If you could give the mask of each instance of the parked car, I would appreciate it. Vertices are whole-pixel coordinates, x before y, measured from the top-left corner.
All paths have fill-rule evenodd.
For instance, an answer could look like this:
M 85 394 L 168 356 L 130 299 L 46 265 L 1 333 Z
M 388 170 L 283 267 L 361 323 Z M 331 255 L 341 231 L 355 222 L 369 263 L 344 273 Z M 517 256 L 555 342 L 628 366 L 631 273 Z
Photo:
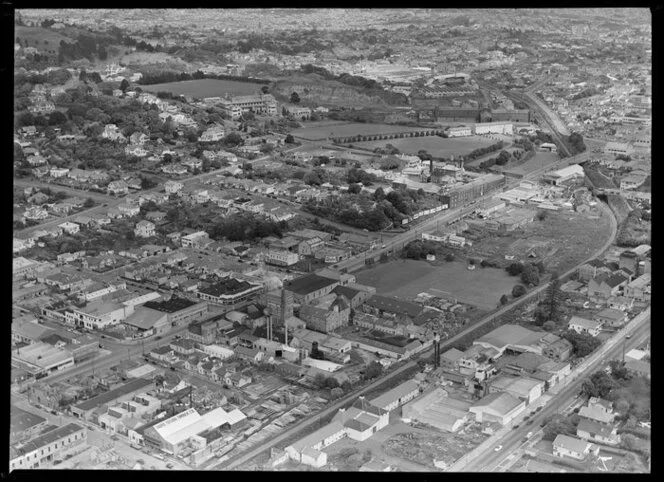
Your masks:
M 503 446 L 501 445 L 499 445 L 495 447 L 494 450 L 496 452 L 500 451 L 501 450 Z

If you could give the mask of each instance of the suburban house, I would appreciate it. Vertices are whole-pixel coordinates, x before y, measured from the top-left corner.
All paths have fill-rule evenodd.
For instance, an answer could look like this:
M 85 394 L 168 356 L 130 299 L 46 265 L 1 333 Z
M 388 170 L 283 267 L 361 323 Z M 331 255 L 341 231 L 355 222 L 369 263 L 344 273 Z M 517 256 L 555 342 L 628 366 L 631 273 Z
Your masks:
M 136 225 L 134 231 L 135 235 L 139 237 L 150 237 L 155 236 L 156 232 L 154 223 L 144 220 L 140 220 Z
M 560 433 L 553 442 L 553 455 L 557 457 L 563 458 L 567 457 L 583 461 L 590 455 L 597 457 L 599 454 L 600 447 L 587 441 L 575 437 L 571 437 Z
M 602 274 L 611 274 L 612 270 L 608 267 L 601 260 L 594 259 L 579 267 L 578 272 L 578 277 L 580 281 L 587 282 L 596 277 Z
M 621 439 L 617 433 L 617 427 L 608 426 L 589 419 L 581 419 L 577 427 L 576 436 L 584 440 L 596 442 L 609 445 L 617 445 Z
M 629 315 L 622 311 L 617 309 L 607 308 L 595 314 L 592 319 L 597 322 L 601 322 L 605 326 L 609 326 L 613 328 L 617 328 L 623 326 L 629 319 Z
M 630 283 L 625 288 L 625 296 L 638 301 L 651 301 L 651 273 L 644 273 Z
M 67 221 L 58 225 L 58 227 L 62 229 L 65 232 L 71 235 L 77 234 L 80 230 L 80 226 L 78 224 L 71 222 Z
M 573 330 L 579 334 L 584 333 L 589 334 L 594 337 L 598 336 L 601 331 L 604 323 L 600 321 L 590 320 L 576 316 L 572 316 L 568 323 L 568 329 Z
M 183 183 L 176 181 L 170 180 L 165 182 L 164 186 L 166 193 L 171 194 L 175 194 L 179 192 L 183 189 L 184 185 Z
M 128 194 L 128 190 L 129 186 L 124 180 L 116 180 L 118 181 L 113 181 L 108 184 L 107 188 L 107 192 L 114 195 L 121 194 Z
M 113 124 L 107 124 L 104 128 L 104 130 L 101 135 L 102 137 L 106 139 L 123 141 L 126 140 L 125 136 L 121 133 L 117 125 Z
M 617 296 L 623 286 L 627 285 L 629 279 L 622 274 L 618 273 L 611 275 L 607 275 L 603 274 L 589 280 L 587 293 L 589 297 L 593 297 L 597 298 L 606 299 L 612 296 Z
M 615 416 L 611 402 L 597 397 L 590 397 L 586 406 L 580 408 L 578 413 L 580 418 L 590 420 L 607 426 L 613 424 Z

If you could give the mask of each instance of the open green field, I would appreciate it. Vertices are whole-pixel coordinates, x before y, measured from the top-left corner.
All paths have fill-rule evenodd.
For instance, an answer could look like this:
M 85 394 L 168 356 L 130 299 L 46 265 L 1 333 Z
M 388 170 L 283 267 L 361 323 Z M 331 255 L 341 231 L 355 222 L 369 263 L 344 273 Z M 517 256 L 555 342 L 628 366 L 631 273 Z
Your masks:
M 180 95 L 191 96 L 196 98 L 217 97 L 221 97 L 228 93 L 232 95 L 252 95 L 260 92 L 262 85 L 257 83 L 233 81 L 213 79 L 199 79 L 176 82 L 140 86 L 145 91 L 154 93 L 162 91 Z
M 39 27 L 15 26 L 14 39 L 18 38 L 23 42 L 22 45 L 25 46 L 35 47 L 40 49 L 53 50 L 57 51 L 60 41 L 72 42 L 74 40 L 62 35 L 52 30 Z
M 372 150 L 377 147 L 384 147 L 387 143 L 391 144 L 402 152 L 409 154 L 417 154 L 418 151 L 425 150 L 435 157 L 444 157 L 464 155 L 476 149 L 488 146 L 497 142 L 485 137 L 475 136 L 456 138 L 444 138 L 437 136 L 395 139 L 354 143 L 355 146 L 367 148 Z
M 404 132 L 419 131 L 426 130 L 422 128 L 383 124 L 357 123 L 337 123 L 333 124 L 326 123 L 322 124 L 315 124 L 291 131 L 291 135 L 310 140 L 315 140 L 330 137 L 347 137 L 359 135 L 368 135 L 387 134 Z M 388 140 L 362 143 L 356 143 L 357 145 L 372 144 L 376 144 L 376 146 L 383 146 L 389 142 L 396 146 L 397 139 Z
M 358 283 L 376 287 L 377 294 L 396 296 L 409 300 L 414 298 L 420 293 L 428 291 L 434 295 L 441 295 L 448 298 L 455 297 L 461 302 L 483 309 L 490 310 L 497 306 L 502 295 L 510 293 L 515 281 L 506 271 L 494 268 L 483 268 L 479 267 L 474 270 L 468 270 L 466 263 L 457 261 L 445 263 L 435 266 L 425 261 L 407 260 L 397 260 L 364 270 L 355 274 Z

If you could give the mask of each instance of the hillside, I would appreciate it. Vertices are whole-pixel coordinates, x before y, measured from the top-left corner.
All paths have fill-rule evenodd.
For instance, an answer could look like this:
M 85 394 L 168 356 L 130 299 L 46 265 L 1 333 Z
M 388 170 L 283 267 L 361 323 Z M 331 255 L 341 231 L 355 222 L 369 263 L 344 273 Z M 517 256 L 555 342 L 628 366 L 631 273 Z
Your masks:
M 402 105 L 395 102 L 395 97 L 389 92 L 375 89 L 369 90 L 359 87 L 350 86 L 335 80 L 326 80 L 316 74 L 302 74 L 293 76 L 286 80 L 278 80 L 272 85 L 271 91 L 279 101 L 288 101 L 293 92 L 297 92 L 303 104 L 312 103 L 327 106 L 352 108 L 361 107 L 386 107 L 390 105 Z

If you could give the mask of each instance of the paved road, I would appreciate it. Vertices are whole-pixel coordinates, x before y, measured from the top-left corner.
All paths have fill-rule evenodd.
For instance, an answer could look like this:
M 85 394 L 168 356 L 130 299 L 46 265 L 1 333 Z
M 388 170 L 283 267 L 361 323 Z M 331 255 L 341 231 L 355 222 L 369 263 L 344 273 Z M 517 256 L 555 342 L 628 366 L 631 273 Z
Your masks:
M 107 339 L 101 340 L 102 345 L 107 346 L 111 349 L 112 353 L 102 357 L 85 362 L 69 370 L 58 372 L 41 379 L 41 380 L 49 383 L 53 383 L 85 373 L 93 370 L 103 370 L 112 366 L 129 357 L 134 358 L 141 357 L 143 352 L 147 353 L 154 347 L 164 344 L 186 329 L 186 325 L 175 328 L 170 332 L 158 340 L 154 338 L 147 340 L 142 344 L 125 345 L 113 342 Z
M 549 416 L 561 412 L 578 398 L 581 386 L 586 377 L 598 370 L 609 360 L 620 359 L 624 350 L 626 352 L 644 342 L 651 333 L 651 324 L 650 311 L 648 308 L 644 313 L 640 314 L 624 329 L 619 332 L 598 351 L 572 373 L 567 382 L 562 388 L 556 387 L 551 392 L 553 396 L 540 412 L 532 417 L 533 423 L 529 425 L 523 423 L 516 429 L 509 430 L 505 436 L 498 440 L 485 450 L 472 456 L 469 462 L 462 470 L 475 472 L 479 471 L 490 472 L 503 465 L 510 454 L 514 453 L 517 448 L 523 444 L 523 440 L 527 432 L 533 431 L 533 439 L 537 439 L 537 434 L 540 430 L 540 423 Z M 492 448 L 499 444 L 503 446 L 502 451 L 496 452 Z M 629 340 L 625 339 L 628 334 L 632 336 Z
M 414 361 L 410 361 L 401 367 L 372 383 L 358 392 L 354 392 L 344 397 L 314 416 L 309 417 L 289 428 L 276 437 L 261 443 L 243 454 L 229 459 L 214 467 L 214 469 L 219 469 L 228 470 L 236 468 L 256 457 L 265 451 L 323 418 L 335 412 L 345 404 L 390 379 L 399 375 L 404 371 L 416 365 Z
M 530 92 L 523 93 L 525 98 L 529 100 L 538 107 L 540 112 L 542 112 L 550 123 L 552 123 L 555 128 L 555 131 L 563 135 L 568 136 L 570 133 L 566 125 L 563 120 L 559 117 L 557 113 L 547 105 L 535 94 Z

